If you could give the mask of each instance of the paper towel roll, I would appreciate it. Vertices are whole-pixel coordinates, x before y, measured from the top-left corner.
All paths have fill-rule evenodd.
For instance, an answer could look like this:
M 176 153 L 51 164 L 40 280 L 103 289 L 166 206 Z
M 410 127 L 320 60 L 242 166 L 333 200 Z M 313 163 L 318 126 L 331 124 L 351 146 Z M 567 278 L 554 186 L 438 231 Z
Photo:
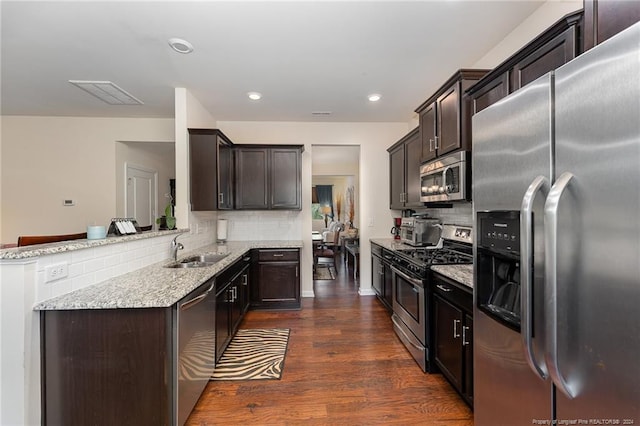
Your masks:
M 218 219 L 217 224 L 217 241 L 220 242 L 224 242 L 227 240 L 228 222 L 226 219 Z

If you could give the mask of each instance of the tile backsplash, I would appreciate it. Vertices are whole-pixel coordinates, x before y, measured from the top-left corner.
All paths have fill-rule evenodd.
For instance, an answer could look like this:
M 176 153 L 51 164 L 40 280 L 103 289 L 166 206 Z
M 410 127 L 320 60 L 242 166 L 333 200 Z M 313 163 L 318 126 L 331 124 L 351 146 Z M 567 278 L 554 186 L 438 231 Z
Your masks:
M 430 216 L 440 218 L 442 223 L 449 224 L 472 226 L 473 224 L 473 214 L 472 203 L 460 203 L 454 204 L 454 206 L 450 208 L 428 209 L 425 212 L 429 214 Z
M 218 211 L 218 219 L 228 219 L 228 239 L 236 241 L 257 240 L 302 240 L 301 222 L 302 211 L 230 211 L 228 212 Z

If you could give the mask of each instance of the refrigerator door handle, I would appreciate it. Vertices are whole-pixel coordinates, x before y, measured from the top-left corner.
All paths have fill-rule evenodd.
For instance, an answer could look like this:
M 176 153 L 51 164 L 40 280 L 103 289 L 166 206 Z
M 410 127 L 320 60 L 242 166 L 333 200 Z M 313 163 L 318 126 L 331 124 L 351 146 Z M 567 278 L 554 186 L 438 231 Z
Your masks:
M 552 187 L 545 203 L 544 221 L 545 225 L 545 300 L 546 334 L 547 338 L 546 347 L 549 373 L 555 385 L 570 399 L 575 398 L 575 392 L 565 379 L 561 373 L 558 362 L 558 313 L 557 290 L 557 246 L 558 224 L 558 208 L 561 197 L 574 175 L 566 171 L 556 181 Z
M 521 271 L 523 271 L 521 278 L 521 311 L 522 315 L 521 320 L 521 337 L 524 348 L 525 358 L 530 367 L 541 379 L 546 380 L 548 376 L 545 365 L 541 365 L 535 358 L 533 347 L 533 313 L 532 298 L 533 286 L 533 214 L 532 210 L 535 197 L 547 184 L 547 179 L 540 175 L 535 178 L 529 186 L 522 200 L 521 206 L 520 235 Z

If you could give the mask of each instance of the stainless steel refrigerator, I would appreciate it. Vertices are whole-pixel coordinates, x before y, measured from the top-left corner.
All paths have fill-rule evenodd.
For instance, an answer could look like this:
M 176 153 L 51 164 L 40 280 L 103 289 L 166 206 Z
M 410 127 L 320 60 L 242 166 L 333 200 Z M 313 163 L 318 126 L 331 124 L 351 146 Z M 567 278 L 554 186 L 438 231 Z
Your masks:
M 640 27 L 639 23 L 473 116 L 473 152 L 472 157 L 474 229 L 474 342 L 475 424 L 480 426 L 550 424 L 640 424 Z

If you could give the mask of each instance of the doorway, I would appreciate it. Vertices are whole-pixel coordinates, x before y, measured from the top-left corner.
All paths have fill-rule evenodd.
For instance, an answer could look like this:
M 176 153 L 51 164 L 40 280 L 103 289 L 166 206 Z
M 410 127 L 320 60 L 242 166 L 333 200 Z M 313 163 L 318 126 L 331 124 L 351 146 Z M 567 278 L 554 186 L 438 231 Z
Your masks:
M 345 264 L 347 244 L 355 245 L 360 244 L 357 235 L 353 236 L 360 226 L 359 212 L 360 172 L 360 145 L 312 145 L 312 204 L 311 208 L 312 220 L 312 230 L 326 236 L 334 246 L 336 253 L 335 261 L 339 265 L 335 280 L 343 281 L 349 275 L 353 284 L 359 282 L 359 275 L 354 281 L 353 276 L 354 269 L 359 268 L 355 256 L 351 258 L 349 265 Z M 334 234 L 336 227 L 339 227 L 339 234 L 337 239 L 331 238 Z M 350 274 L 345 269 L 350 270 Z
M 125 217 L 131 218 L 135 218 L 139 226 L 144 227 L 154 224 L 157 210 L 157 188 L 158 172 L 144 167 L 126 164 L 125 180 L 126 184 L 125 191 Z

